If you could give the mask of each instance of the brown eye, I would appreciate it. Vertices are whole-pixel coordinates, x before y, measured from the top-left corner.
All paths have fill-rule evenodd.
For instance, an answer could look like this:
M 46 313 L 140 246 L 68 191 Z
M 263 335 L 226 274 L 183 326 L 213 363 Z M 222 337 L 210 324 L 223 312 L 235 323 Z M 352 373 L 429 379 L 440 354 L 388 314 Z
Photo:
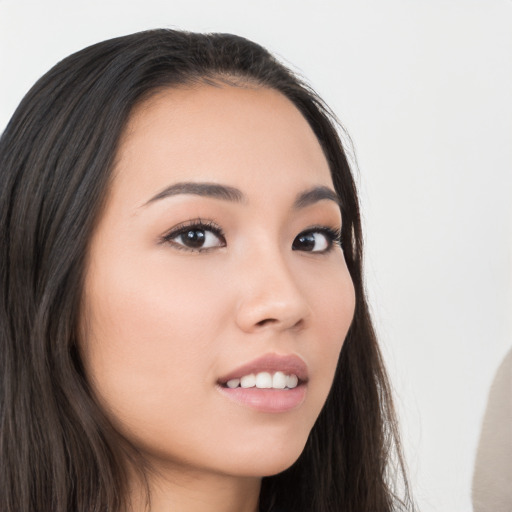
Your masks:
M 201 248 L 206 240 L 206 234 L 205 230 L 194 229 L 181 234 L 176 237 L 175 241 L 178 241 L 184 245 L 191 248 Z
M 315 252 L 322 253 L 327 252 L 332 248 L 335 243 L 341 246 L 340 239 L 340 235 L 339 231 L 328 228 L 317 228 L 319 229 L 314 229 L 303 232 L 298 235 L 293 242 L 292 247 L 293 250 L 309 252 Z
M 175 246 L 180 249 L 195 251 L 200 251 L 222 247 L 226 245 L 225 239 L 220 230 L 214 226 L 199 223 L 196 224 L 178 227 L 163 237 L 163 240 Z

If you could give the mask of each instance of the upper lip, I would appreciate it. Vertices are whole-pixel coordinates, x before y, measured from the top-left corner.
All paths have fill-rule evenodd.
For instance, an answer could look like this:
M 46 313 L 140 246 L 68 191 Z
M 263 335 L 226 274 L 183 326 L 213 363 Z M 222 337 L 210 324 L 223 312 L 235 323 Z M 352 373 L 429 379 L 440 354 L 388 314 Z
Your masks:
M 302 383 L 308 381 L 308 372 L 306 363 L 297 355 L 266 354 L 248 363 L 243 364 L 227 374 L 221 377 L 218 381 L 220 384 L 224 384 L 230 380 L 240 378 L 245 375 L 254 374 L 262 372 L 271 372 L 280 371 L 286 374 L 295 374 Z

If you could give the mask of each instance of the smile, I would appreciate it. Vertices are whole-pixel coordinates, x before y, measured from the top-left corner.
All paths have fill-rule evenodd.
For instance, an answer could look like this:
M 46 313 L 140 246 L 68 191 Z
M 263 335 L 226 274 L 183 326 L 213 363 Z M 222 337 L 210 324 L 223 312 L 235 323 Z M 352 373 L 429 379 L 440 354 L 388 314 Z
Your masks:
M 246 389 L 250 388 L 267 389 L 278 389 L 282 390 L 295 388 L 298 384 L 298 377 L 294 374 L 288 375 L 281 371 L 278 371 L 272 374 L 268 372 L 261 372 L 256 374 L 252 373 L 241 377 L 232 379 L 226 382 L 226 386 L 231 389 L 238 388 L 238 387 Z
M 261 412 L 270 413 L 283 413 L 298 408 L 305 401 L 308 384 L 308 371 L 307 366 L 301 358 L 294 354 L 284 355 L 270 353 L 240 366 L 217 381 L 217 388 L 223 396 L 239 405 Z

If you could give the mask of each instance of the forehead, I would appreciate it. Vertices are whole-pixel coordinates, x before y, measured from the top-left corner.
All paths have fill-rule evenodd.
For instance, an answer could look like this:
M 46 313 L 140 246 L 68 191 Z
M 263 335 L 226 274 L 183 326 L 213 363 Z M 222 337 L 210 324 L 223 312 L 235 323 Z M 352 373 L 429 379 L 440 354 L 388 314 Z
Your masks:
M 194 87 L 171 88 L 160 91 L 134 109 L 121 139 L 114 172 L 116 187 L 144 200 L 143 195 L 153 193 L 161 186 L 182 181 L 203 181 L 227 183 L 243 189 L 281 187 L 290 188 L 292 182 L 300 188 L 316 185 L 332 186 L 329 168 L 319 143 L 309 125 L 291 101 L 277 91 L 261 87 L 246 87 L 201 85 Z

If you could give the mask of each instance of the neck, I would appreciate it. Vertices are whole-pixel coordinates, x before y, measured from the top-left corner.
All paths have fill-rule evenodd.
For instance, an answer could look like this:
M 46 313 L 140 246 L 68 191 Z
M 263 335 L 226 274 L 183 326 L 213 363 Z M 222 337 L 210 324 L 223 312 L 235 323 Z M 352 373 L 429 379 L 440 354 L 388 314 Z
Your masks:
M 178 475 L 174 472 L 168 472 L 148 475 L 150 496 L 150 504 L 147 503 L 144 485 L 133 485 L 131 495 L 131 511 L 136 512 L 168 512 L 172 511 L 187 512 L 257 512 L 261 483 L 261 479 L 256 477 L 238 477 L 207 473 L 189 472 L 180 471 Z

